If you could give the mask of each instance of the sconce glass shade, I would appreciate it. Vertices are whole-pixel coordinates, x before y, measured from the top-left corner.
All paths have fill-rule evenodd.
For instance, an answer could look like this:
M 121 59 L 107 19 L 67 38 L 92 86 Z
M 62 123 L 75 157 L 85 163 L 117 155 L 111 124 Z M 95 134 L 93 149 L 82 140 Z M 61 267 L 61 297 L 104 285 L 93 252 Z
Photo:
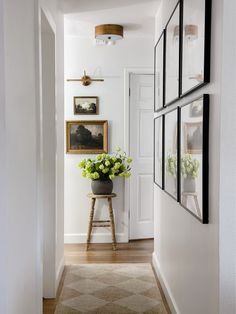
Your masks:
M 198 26 L 196 25 L 185 25 L 185 29 L 184 27 L 185 33 L 185 37 L 190 41 L 194 40 L 198 38 Z
M 179 38 L 179 32 L 180 28 L 179 25 L 176 25 L 174 28 L 174 35 L 173 33 L 174 38 Z
M 123 38 L 123 26 L 114 24 L 102 24 L 104 25 L 99 25 L 95 27 L 95 37 L 97 40 L 101 40 L 110 42 L 114 42 Z

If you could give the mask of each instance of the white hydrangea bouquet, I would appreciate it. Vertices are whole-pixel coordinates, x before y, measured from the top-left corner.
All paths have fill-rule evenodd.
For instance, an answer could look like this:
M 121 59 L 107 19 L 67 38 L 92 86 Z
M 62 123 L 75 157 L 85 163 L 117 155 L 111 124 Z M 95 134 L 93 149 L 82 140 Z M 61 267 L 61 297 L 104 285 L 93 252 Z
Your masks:
M 194 179 L 198 177 L 200 162 L 195 158 L 193 158 L 191 154 L 185 154 L 181 159 L 181 173 L 184 179 L 185 178 L 194 178 Z M 166 170 L 169 176 L 172 176 L 176 178 L 177 174 L 177 157 L 176 155 L 168 154 L 167 158 L 166 159 Z
M 82 169 L 82 176 L 89 179 L 94 180 L 102 180 L 100 181 L 113 180 L 116 176 L 127 178 L 131 176 L 131 168 L 132 158 L 128 157 L 124 151 L 123 152 L 119 146 L 113 154 L 98 154 L 94 159 L 88 158 L 89 159 L 84 159 L 79 163 L 78 167 Z
M 184 178 L 197 178 L 198 176 L 199 169 L 200 165 L 200 163 L 197 159 L 193 158 L 191 154 L 185 154 L 181 159 L 181 172 Z

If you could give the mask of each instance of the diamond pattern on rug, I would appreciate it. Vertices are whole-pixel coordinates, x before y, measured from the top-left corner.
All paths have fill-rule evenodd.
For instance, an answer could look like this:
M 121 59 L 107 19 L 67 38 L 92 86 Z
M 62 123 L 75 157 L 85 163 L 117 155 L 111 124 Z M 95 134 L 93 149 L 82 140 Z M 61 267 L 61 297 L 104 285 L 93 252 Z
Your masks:
M 105 305 L 107 302 L 90 295 L 82 295 L 82 296 L 67 300 L 68 301 L 63 301 L 62 304 L 70 307 L 73 309 L 83 312 L 88 311 L 94 310 Z
M 110 286 L 106 288 L 95 292 L 94 291 L 93 295 L 101 299 L 111 302 L 115 301 L 122 298 L 127 297 L 133 294 L 123 289 L 118 288 L 113 286 Z
M 64 281 L 65 286 L 66 285 L 74 282 L 77 282 L 82 279 L 82 277 L 75 275 L 77 274 L 72 273 L 68 273 Z
M 80 296 L 81 294 L 77 291 L 73 289 L 66 287 L 65 286 L 61 293 L 60 297 L 60 301 L 62 301 L 76 297 Z
M 86 314 L 137 314 L 137 312 L 135 312 L 125 307 L 121 306 L 118 305 L 113 303 L 110 303 L 106 305 L 105 306 L 98 309 L 94 311 L 89 312 Z
M 113 285 L 115 285 L 119 283 L 125 282 L 131 278 L 129 277 L 114 273 L 110 273 L 110 272 L 108 273 L 101 274 L 98 276 L 96 276 L 96 280 L 102 282 L 106 284 Z
M 60 304 L 57 305 L 56 313 L 59 314 L 79 314 L 83 312 L 79 312 L 79 311 L 72 308 L 64 305 L 60 303 Z
M 73 274 L 81 276 L 81 273 L 84 278 L 92 278 L 99 275 L 102 275 L 108 271 L 109 270 L 105 269 L 99 265 L 97 266 L 99 267 L 91 267 L 91 265 L 87 265 L 90 267 L 82 266 L 81 265 L 81 269 L 78 271 L 75 267 L 75 272 L 74 270 Z
M 100 289 L 107 287 L 107 285 L 98 281 L 89 279 L 82 279 L 82 280 L 75 282 L 72 283 L 66 286 L 67 287 L 71 288 L 85 294 L 88 294 Z
M 155 300 L 144 296 L 138 295 L 132 295 L 132 296 L 118 300 L 113 303 L 123 306 L 125 306 L 130 309 L 139 313 L 142 313 L 152 308 L 159 303 L 159 302 Z
M 117 284 L 117 287 L 125 289 L 133 293 L 140 293 L 152 287 L 153 287 L 154 284 L 146 282 L 147 281 L 142 281 L 138 279 L 130 279 L 130 280 Z
M 81 265 L 72 265 L 66 267 L 66 272 L 65 279 L 55 314 L 78 314 L 82 313 L 93 314 L 142 314 L 167 314 L 156 281 L 152 268 L 150 264 L 85 264 Z
M 159 304 L 153 308 L 148 310 L 143 313 L 144 314 L 167 314 L 167 312 L 163 304 L 159 303 L 161 304 Z
M 135 264 L 132 268 L 133 269 L 130 269 L 124 266 L 122 266 L 119 268 L 115 270 L 115 272 L 120 274 L 125 275 L 127 276 L 136 278 L 137 277 L 146 276 L 150 275 L 153 276 L 153 272 L 151 266 L 152 265 L 146 264 L 148 266 L 145 268 L 139 265 Z
M 148 275 L 146 276 L 141 276 L 136 278 L 138 279 L 152 283 L 155 285 L 156 284 L 156 280 L 155 277 Z
M 152 298 L 158 300 L 162 300 L 162 297 L 159 289 L 155 286 L 151 288 L 141 293 L 141 294 L 150 298 Z

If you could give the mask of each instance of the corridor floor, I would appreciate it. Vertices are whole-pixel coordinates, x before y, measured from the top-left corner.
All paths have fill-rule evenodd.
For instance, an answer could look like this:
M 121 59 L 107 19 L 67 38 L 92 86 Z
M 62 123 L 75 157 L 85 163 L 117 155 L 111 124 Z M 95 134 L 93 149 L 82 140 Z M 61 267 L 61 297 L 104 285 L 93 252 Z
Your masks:
M 65 245 L 65 258 L 66 266 L 58 292 L 57 300 L 44 300 L 44 314 L 54 314 L 56 307 L 62 299 L 63 293 L 67 292 L 65 286 L 69 279 L 73 270 L 78 272 L 78 266 L 81 270 L 84 267 L 80 264 L 96 264 L 95 267 L 100 268 L 105 264 L 122 264 L 117 267 L 110 266 L 112 273 L 117 272 L 117 271 L 123 263 L 131 263 L 130 266 L 134 265 L 134 269 L 138 267 L 144 272 L 150 271 L 149 276 L 151 281 L 151 263 L 153 248 L 153 240 L 142 240 L 138 241 L 131 241 L 126 244 L 118 244 L 117 251 L 112 251 L 110 244 L 92 244 L 88 252 L 85 249 L 85 244 L 69 244 Z M 170 313 L 164 296 L 161 289 L 158 280 L 157 282 L 160 299 L 162 299 L 167 311 L 161 307 L 155 312 L 156 307 L 153 307 L 153 311 L 149 312 L 152 313 Z M 120 313 L 115 311 L 115 307 L 111 313 Z M 74 311 L 66 313 L 67 314 L 77 313 Z M 154 303 L 156 298 L 152 295 Z M 126 313 L 134 313 L 130 308 L 130 312 Z M 117 274 L 113 275 L 117 278 Z M 58 306 L 58 309 L 63 308 Z M 134 281 L 134 277 L 131 281 Z M 94 268 L 93 265 L 90 266 Z

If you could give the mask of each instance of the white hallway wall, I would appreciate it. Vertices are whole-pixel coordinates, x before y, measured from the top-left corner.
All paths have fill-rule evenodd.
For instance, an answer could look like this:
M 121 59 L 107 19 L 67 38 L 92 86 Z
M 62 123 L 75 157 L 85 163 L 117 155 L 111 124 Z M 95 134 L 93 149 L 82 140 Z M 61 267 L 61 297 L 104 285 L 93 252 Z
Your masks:
M 57 289 L 64 266 L 64 15 L 60 11 L 58 7 L 59 5 L 57 0 L 40 0 L 39 3 L 42 9 L 44 9 L 46 13 L 48 13 L 56 27 L 56 57 L 56 79 L 55 77 L 56 85 L 56 135 L 57 139 L 56 144 L 56 211 L 54 215 L 55 227 L 55 276 L 56 280 L 55 287 Z
M 0 283 L 0 290 L 2 295 L 0 299 L 0 312 L 8 314 L 42 313 L 42 279 L 41 268 L 42 262 L 39 232 L 40 216 L 38 205 L 38 141 L 39 99 L 38 42 L 38 1 L 23 0 L 19 2 L 12 0 L 2 0 L 3 5 L 0 9 L 0 24 L 3 16 L 3 25 L 0 29 L 0 65 L 2 71 L 2 57 L 5 61 L 5 69 L 0 75 L 1 101 L 0 111 L 1 127 L 1 183 L 4 179 L 4 191 L 1 184 L 1 193 L 5 193 L 5 198 L 1 198 L 1 229 L 4 233 L 1 237 L 1 262 L 5 262 L 3 279 Z M 62 44 L 61 53 L 58 57 L 58 84 L 57 103 L 60 108 L 61 112 L 58 116 L 62 115 L 61 137 L 63 153 L 63 90 L 64 86 L 63 73 L 63 19 L 58 18 L 56 1 L 45 1 L 45 6 L 56 18 L 55 23 L 62 28 L 62 37 L 58 36 L 58 45 Z M 57 251 L 57 261 L 62 260 L 63 248 L 63 198 L 62 204 L 57 213 L 57 233 L 61 232 L 61 237 L 57 234 L 57 245 L 61 249 Z M 4 35 L 4 49 L 2 45 L 2 35 Z M 62 192 L 60 197 L 64 197 Z
M 235 23 L 236 15 L 236 1 L 224 1 L 223 16 L 223 31 L 222 78 L 221 99 L 222 103 L 221 118 L 221 158 L 220 173 L 221 177 L 220 182 L 220 208 L 219 219 L 220 223 L 219 234 L 220 277 L 220 314 L 227 314 L 236 313 L 236 192 L 236 140 L 235 136 L 236 132 L 236 126 L 235 122 L 236 116 L 236 108 L 235 104 L 236 94 L 236 66 L 235 62 L 236 56 L 236 36 L 233 36 L 229 31 Z
M 212 10 L 212 35 L 211 58 L 211 83 L 178 103 L 181 104 L 205 92 L 210 94 L 210 141 L 209 172 L 210 179 L 209 186 L 209 225 L 203 225 L 157 187 L 154 187 L 155 216 L 155 251 L 153 255 L 153 261 L 173 306 L 173 313 L 190 314 L 214 314 L 219 313 L 226 314 L 235 313 L 235 230 L 235 192 L 235 179 L 231 174 L 235 174 L 235 140 L 231 145 L 226 139 L 232 138 L 232 124 L 228 121 L 235 118 L 235 108 L 233 91 L 236 91 L 233 85 L 235 81 L 235 71 L 228 70 L 233 66 L 235 55 L 235 41 L 229 39 L 228 31 L 233 22 L 233 15 L 230 19 L 230 13 L 235 12 L 228 2 L 224 21 L 223 18 L 223 9 L 224 1 L 214 0 Z M 156 37 L 157 39 L 177 1 L 173 0 L 163 1 L 156 17 Z M 222 51 L 224 51 L 224 60 L 222 72 Z M 220 172 L 221 168 L 222 179 L 220 181 Z
M 81 83 L 66 83 L 65 94 L 65 120 L 108 120 L 109 124 L 109 152 L 112 152 L 116 146 L 124 147 L 124 69 L 127 67 L 152 67 L 153 63 L 153 38 L 125 38 L 114 46 L 95 46 L 92 39 L 82 39 L 74 37 L 67 37 L 65 40 L 65 78 L 80 77 L 85 69 L 89 75 L 104 77 L 105 82 L 93 83 L 87 87 L 82 86 Z M 77 243 L 86 241 L 89 201 L 86 196 L 90 191 L 90 181 L 81 177 L 81 171 L 76 167 L 81 159 L 96 156 L 94 155 L 81 155 L 65 154 L 65 242 L 70 243 Z M 114 180 L 114 191 L 119 195 L 114 201 L 114 206 L 118 241 L 127 241 L 127 226 L 124 225 L 124 182 L 120 179 Z M 73 96 L 99 96 L 99 115 L 94 115 L 86 116 L 73 114 Z M 92 239 L 98 242 L 111 241 L 109 230 L 99 228 L 96 232 L 96 236 Z M 101 201 L 99 209 L 105 205 Z M 101 210 L 97 214 L 100 216 Z M 106 211 L 107 210 L 103 210 L 103 215 Z
M 3 27 L 4 23 L 3 19 L 4 15 L 3 8 L 3 0 L 0 0 L 0 96 L 0 157 L 0 174 L 1 172 L 0 180 L 0 233 L 2 252 L 7 253 L 7 246 L 6 239 L 7 241 L 6 226 L 6 222 L 7 220 L 6 215 L 6 211 L 4 211 L 5 205 L 5 185 L 6 181 L 5 167 L 6 163 L 5 158 L 5 152 L 6 148 L 5 144 L 6 138 L 5 130 L 6 132 L 5 123 L 5 78 L 4 63 L 5 59 L 4 48 L 4 29 Z M 7 276 L 5 270 L 2 275 L 3 277 L 0 284 L 0 289 L 2 293 L 0 295 L 0 313 L 6 313 L 6 294 Z M 6 269 L 7 262 L 7 258 L 6 254 L 2 254 L 0 261 L 0 269 Z

